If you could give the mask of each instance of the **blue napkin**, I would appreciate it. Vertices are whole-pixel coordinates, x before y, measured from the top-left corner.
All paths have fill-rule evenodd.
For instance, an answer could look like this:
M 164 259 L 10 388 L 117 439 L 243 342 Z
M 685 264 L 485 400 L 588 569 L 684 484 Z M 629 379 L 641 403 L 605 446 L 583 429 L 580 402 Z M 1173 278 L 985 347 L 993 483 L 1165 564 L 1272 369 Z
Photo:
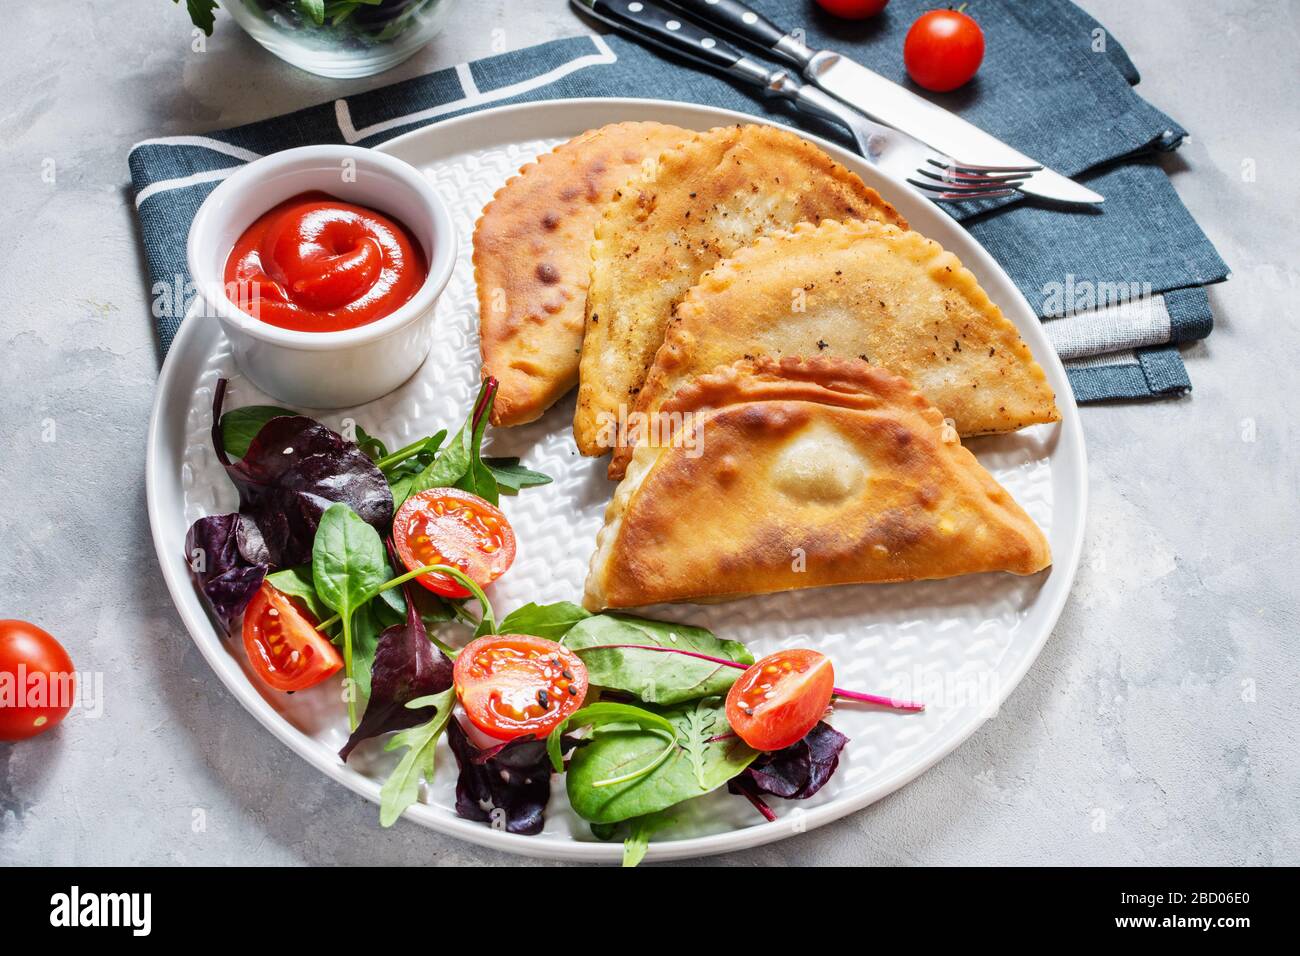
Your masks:
M 1175 343 L 1209 335 L 1213 322 L 1203 285 L 1225 279 L 1228 269 L 1180 201 L 1152 153 L 1176 147 L 1187 132 L 1136 94 L 1137 71 L 1118 42 L 1088 15 L 1066 0 L 982 0 L 976 12 L 987 39 L 981 71 L 967 88 L 935 98 L 1028 154 L 1088 183 L 1108 200 L 1100 210 L 1064 211 L 1017 198 L 949 209 L 999 261 L 1046 323 L 1080 401 L 1172 395 L 1191 388 Z M 512 103 L 585 96 L 632 96 L 709 104 L 769 117 L 851 145 L 841 129 L 617 36 L 579 36 L 514 51 L 244 126 L 208 134 L 147 140 L 133 147 L 129 161 L 154 294 L 154 312 L 164 353 L 170 345 L 191 292 L 183 254 L 189 225 L 200 203 L 222 178 L 258 156 L 309 143 L 344 142 L 372 146 L 412 129 L 465 113 Z M 857 25 L 826 17 L 812 6 L 794 9 L 778 0 L 753 0 L 753 4 L 785 27 L 804 29 L 809 43 L 845 52 L 897 82 L 907 83 L 900 56 L 906 28 L 931 0 L 893 0 L 884 16 Z M 805 10 L 810 22 L 795 21 Z

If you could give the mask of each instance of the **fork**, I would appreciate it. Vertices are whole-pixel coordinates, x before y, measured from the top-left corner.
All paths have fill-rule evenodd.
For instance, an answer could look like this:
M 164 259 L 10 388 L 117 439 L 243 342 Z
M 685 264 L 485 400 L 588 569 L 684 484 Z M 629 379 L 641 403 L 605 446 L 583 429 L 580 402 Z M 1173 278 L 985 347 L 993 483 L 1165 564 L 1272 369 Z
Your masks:
M 965 163 L 932 149 L 905 133 L 874 121 L 814 86 L 804 83 L 784 69 L 769 71 L 754 63 L 764 74 L 764 88 L 770 96 L 787 99 L 806 111 L 822 115 L 849 130 L 862 156 L 886 172 L 903 179 L 935 202 L 959 202 L 1008 196 L 1016 193 L 1015 186 L 1043 168 L 1039 165 L 1017 166 L 995 166 Z
M 769 97 L 788 100 L 802 110 L 830 120 L 848 129 L 863 157 L 886 172 L 909 183 L 935 202 L 959 202 L 997 198 L 1016 194 L 1015 186 L 1043 167 L 1039 166 L 993 166 L 964 163 L 930 148 L 899 130 L 877 123 L 785 69 L 772 70 L 692 22 L 650 0 L 570 0 L 575 5 L 620 32 L 706 66 L 762 90 Z

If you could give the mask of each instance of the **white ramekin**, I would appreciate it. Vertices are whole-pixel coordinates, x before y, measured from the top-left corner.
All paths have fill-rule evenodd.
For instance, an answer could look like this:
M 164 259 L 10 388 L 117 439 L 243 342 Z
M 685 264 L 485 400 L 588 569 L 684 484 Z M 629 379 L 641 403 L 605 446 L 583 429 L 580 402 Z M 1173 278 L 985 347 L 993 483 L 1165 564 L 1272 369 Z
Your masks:
M 258 388 L 289 405 L 326 409 L 353 406 L 378 398 L 405 382 L 424 362 L 432 343 L 436 301 L 450 278 L 457 254 L 457 240 L 449 213 L 427 179 L 408 163 L 367 149 L 341 145 L 318 145 L 286 150 L 252 162 L 222 182 L 203 202 L 191 225 L 187 245 L 188 267 L 203 304 L 187 321 L 209 321 L 215 316 L 221 323 L 239 367 Z M 244 230 L 271 207 L 300 193 L 322 191 L 343 201 L 373 208 L 406 225 L 424 250 L 430 269 L 426 280 L 410 301 L 388 316 L 351 330 L 315 333 L 285 329 L 260 321 L 237 307 L 224 292 L 224 270 L 229 253 Z

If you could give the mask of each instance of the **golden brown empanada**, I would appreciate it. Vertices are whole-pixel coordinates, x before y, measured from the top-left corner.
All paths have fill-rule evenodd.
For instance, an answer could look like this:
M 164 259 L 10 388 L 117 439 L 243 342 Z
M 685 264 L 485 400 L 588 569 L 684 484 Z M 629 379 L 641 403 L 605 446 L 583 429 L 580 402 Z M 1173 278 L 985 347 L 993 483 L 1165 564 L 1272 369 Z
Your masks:
M 949 418 L 962 436 L 1004 432 L 1060 419 L 1051 387 L 1016 329 L 953 254 L 919 234 L 877 222 L 826 222 L 766 236 L 718 265 L 699 280 L 676 309 L 634 407 L 642 416 L 651 415 L 684 383 L 723 364 L 754 356 L 820 355 L 852 359 L 884 367 L 906 378 Z M 626 444 L 616 451 L 609 469 L 611 479 L 621 477 L 632 452 Z
M 1041 530 L 965 448 L 939 411 L 900 376 L 856 360 L 787 358 L 739 362 L 693 380 L 662 407 L 680 422 L 660 445 L 640 445 L 608 508 L 586 584 L 585 606 L 593 611 L 676 601 L 704 601 L 826 585 L 921 580 L 992 571 L 1032 574 L 1050 565 L 1050 548 Z
M 646 161 L 694 134 L 688 130 L 652 122 L 627 122 L 589 130 L 540 157 L 503 186 L 485 208 L 475 229 L 473 258 L 480 311 L 480 340 L 484 377 L 495 376 L 500 383 L 492 413 L 493 425 L 515 425 L 534 420 L 576 383 L 590 265 L 590 247 L 598 217 L 616 189 Z
M 615 445 L 620 405 L 629 411 L 662 339 L 673 306 L 707 269 L 767 231 L 825 219 L 875 219 L 907 226 L 898 213 L 873 190 L 820 149 L 793 134 L 767 126 L 747 125 L 712 129 L 661 155 L 652 175 L 630 181 L 608 207 L 596 228 L 574 432 L 578 447 L 584 455 L 600 455 Z

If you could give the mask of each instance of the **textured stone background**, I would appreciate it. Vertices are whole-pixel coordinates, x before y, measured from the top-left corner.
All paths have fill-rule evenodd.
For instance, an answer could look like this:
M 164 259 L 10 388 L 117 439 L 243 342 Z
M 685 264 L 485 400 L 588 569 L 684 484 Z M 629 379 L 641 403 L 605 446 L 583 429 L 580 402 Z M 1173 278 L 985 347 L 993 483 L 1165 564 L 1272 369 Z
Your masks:
M 1168 164 L 1181 194 L 1235 272 L 1213 295 L 1218 326 L 1211 340 L 1186 350 L 1196 392 L 1181 401 L 1084 409 L 1091 462 L 1091 516 L 1083 569 L 1055 635 L 1000 714 L 948 759 L 900 792 L 835 825 L 761 849 L 719 859 L 734 864 L 1073 863 L 1300 864 L 1300 785 L 1296 595 L 1300 435 L 1293 418 L 1300 350 L 1295 317 L 1298 189 L 1295 171 L 1297 6 L 1285 0 L 1189 4 L 1173 0 L 1083 0 L 1126 46 L 1145 76 L 1140 90 L 1194 133 Z M 85 864 L 222 863 L 474 864 L 516 861 L 407 824 L 380 832 L 371 805 L 323 777 L 270 738 L 224 691 L 188 640 L 157 575 L 141 489 L 145 431 L 158 363 L 128 187 L 125 152 L 138 139 L 234 125 L 490 53 L 495 27 L 513 47 L 584 29 L 562 2 L 463 2 L 442 39 L 384 78 L 333 84 L 280 65 L 223 17 L 206 55 L 190 55 L 185 13 L 162 0 L 67 1 L 7 8 L 0 40 L 0 303 L 0 615 L 37 620 L 68 644 L 79 668 L 106 673 L 106 714 L 96 721 L 76 714 L 58 731 L 20 746 L 0 744 L 0 862 Z M 207 832 L 191 832 L 193 809 L 206 811 Z M 53 186 L 41 178 L 48 160 L 58 172 Z M 1243 161 L 1253 161 L 1256 181 L 1243 181 Z

